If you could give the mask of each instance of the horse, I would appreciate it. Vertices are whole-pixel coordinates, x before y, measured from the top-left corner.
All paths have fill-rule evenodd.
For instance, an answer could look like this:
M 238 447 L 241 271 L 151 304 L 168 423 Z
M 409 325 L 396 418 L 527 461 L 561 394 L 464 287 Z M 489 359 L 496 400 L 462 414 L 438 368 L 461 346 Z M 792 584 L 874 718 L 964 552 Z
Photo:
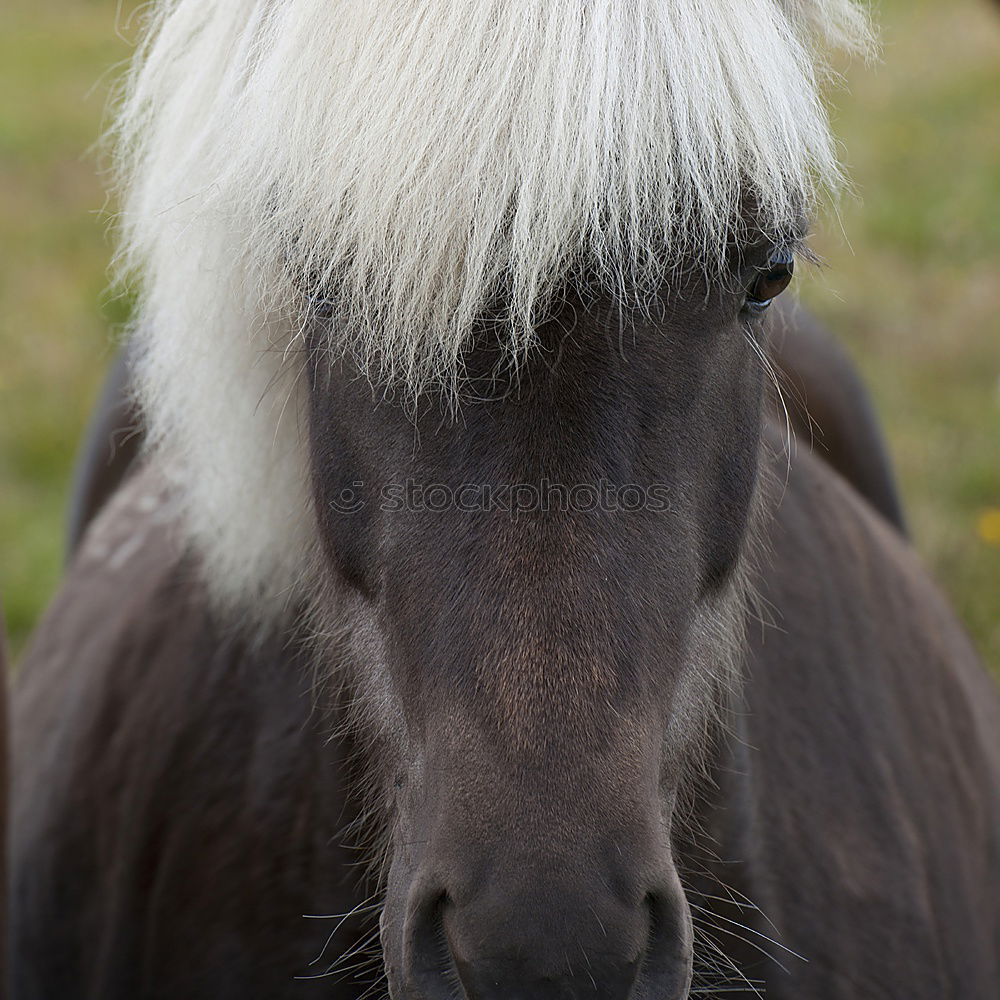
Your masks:
M 790 283 L 819 178 L 837 179 L 831 140 L 816 92 L 819 39 L 863 38 L 864 20 L 850 3 L 587 3 L 366 5 L 175 0 L 155 13 L 120 115 L 126 259 L 144 277 L 135 369 L 149 453 L 98 514 L 27 654 L 14 695 L 12 958 L 14 997 L 360 997 L 384 991 L 394 1000 L 674 1000 L 705 995 L 788 999 L 994 997 L 1000 950 L 1000 700 L 963 631 L 904 538 L 827 463 L 789 441 L 767 405 L 770 304 Z

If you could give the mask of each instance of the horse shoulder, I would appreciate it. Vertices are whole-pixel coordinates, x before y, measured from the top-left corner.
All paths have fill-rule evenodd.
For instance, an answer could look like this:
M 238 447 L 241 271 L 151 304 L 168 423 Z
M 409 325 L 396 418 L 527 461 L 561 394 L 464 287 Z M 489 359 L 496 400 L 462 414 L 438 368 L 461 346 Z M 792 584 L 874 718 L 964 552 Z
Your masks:
M 996 987 L 1000 949 L 994 894 L 1000 881 L 1000 700 L 963 630 L 910 548 L 826 466 L 803 452 L 777 471 L 784 483 L 780 505 L 773 517 L 761 586 L 761 620 L 751 622 L 746 737 L 749 747 L 745 794 L 761 907 L 783 930 L 786 943 L 810 961 L 796 966 L 797 996 L 850 997 L 989 996 Z
M 309 658 L 281 638 L 248 640 L 217 626 L 190 565 L 172 538 L 168 498 L 149 473 L 140 473 L 126 484 L 94 523 L 25 659 L 13 694 L 14 760 L 12 851 L 14 872 L 13 977 L 18 997 L 220 997 L 332 995 L 329 979 L 305 984 L 294 977 L 324 970 L 357 932 L 349 923 L 322 964 L 310 969 L 335 921 L 303 919 L 304 914 L 337 914 L 357 904 L 357 855 L 342 846 L 341 831 L 350 818 L 344 791 L 346 746 L 329 739 L 329 720 L 314 709 Z

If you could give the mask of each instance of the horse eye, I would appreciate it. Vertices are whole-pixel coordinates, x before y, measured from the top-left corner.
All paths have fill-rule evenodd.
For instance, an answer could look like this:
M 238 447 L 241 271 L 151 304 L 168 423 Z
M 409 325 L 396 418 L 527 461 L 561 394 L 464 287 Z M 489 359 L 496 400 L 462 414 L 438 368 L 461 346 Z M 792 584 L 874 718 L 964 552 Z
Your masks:
M 789 286 L 794 272 L 794 256 L 788 249 L 778 249 L 771 255 L 766 269 L 759 272 L 747 290 L 746 299 L 746 306 L 759 311 L 767 308 L 773 299 Z

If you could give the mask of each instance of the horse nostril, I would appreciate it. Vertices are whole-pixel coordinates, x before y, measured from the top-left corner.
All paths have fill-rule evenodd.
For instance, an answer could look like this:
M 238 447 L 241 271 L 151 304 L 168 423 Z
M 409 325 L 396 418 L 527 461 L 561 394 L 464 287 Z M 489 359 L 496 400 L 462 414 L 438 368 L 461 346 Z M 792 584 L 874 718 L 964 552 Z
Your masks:
M 692 971 L 692 930 L 687 907 L 680 892 L 649 892 L 645 898 L 649 928 L 646 952 L 639 979 L 645 986 L 638 996 L 645 1000 L 676 1000 L 688 996 Z
M 447 892 L 442 891 L 435 894 L 428 894 L 413 908 L 407 921 L 406 940 L 404 951 L 404 962 L 411 985 L 414 989 L 412 995 L 423 1000 L 460 1000 L 463 996 L 455 970 L 444 927 L 443 914 L 448 902 Z

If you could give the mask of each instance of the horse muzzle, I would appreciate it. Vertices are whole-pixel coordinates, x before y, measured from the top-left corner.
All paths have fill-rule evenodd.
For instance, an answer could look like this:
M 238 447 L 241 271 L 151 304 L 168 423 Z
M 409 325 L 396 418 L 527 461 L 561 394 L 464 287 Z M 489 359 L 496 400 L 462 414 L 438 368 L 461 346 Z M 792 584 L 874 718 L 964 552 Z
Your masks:
M 471 893 L 452 894 L 438 882 L 419 879 L 410 892 L 402 920 L 385 919 L 382 926 L 392 1000 L 678 1000 L 687 996 L 691 975 L 691 925 L 689 911 L 676 875 L 644 893 L 628 894 L 639 901 L 630 903 L 607 889 L 607 879 L 596 878 L 590 886 L 568 886 L 544 873 L 519 872 L 516 878 L 503 878 Z

